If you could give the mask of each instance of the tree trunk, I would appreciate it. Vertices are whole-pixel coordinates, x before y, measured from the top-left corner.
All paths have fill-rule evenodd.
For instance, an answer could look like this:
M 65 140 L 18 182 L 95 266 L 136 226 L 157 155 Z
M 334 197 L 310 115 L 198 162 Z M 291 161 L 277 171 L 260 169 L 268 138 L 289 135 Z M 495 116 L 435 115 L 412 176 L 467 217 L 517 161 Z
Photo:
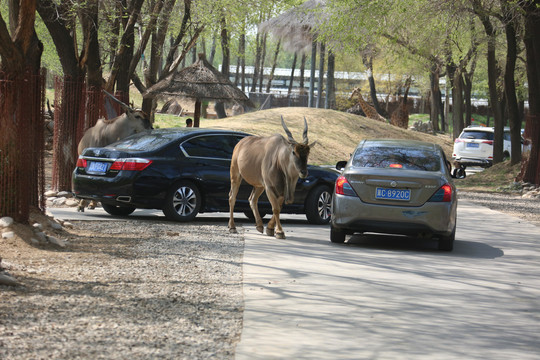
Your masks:
M 308 97 L 308 107 L 314 107 L 314 102 L 315 78 L 316 65 L 317 49 L 317 42 L 313 39 L 312 44 L 311 62 L 310 75 L 309 95 Z
M 464 111 L 463 106 L 463 82 L 460 70 L 454 72 L 453 88 L 452 93 L 453 111 L 452 109 L 453 127 L 453 139 L 457 138 L 460 134 L 464 127 L 463 115 Z
M 261 62 L 259 74 L 259 92 L 262 93 L 264 74 L 264 69 L 266 54 L 266 47 L 268 34 L 265 34 L 263 40 Z
M 472 87 L 473 85 L 471 76 L 468 74 L 464 74 L 463 77 L 463 89 L 465 105 L 465 122 L 464 126 L 467 127 L 471 125 L 472 119 L 472 99 L 471 101 L 472 93 Z
M 294 75 L 296 68 L 297 57 L 297 53 L 295 52 L 294 54 L 291 72 L 290 78 L 289 79 L 288 92 L 287 94 L 289 98 L 289 107 L 291 103 L 291 96 L 294 80 Z
M 256 90 L 257 82 L 258 78 L 260 61 L 262 49 L 261 48 L 261 41 L 260 39 L 261 35 L 258 31 L 256 37 L 256 54 L 255 58 L 254 71 L 252 81 L 251 92 L 255 92 Z
M 239 83 L 241 75 L 240 69 L 241 69 L 242 62 L 244 58 L 245 54 L 245 35 L 243 32 L 240 36 L 239 41 L 239 45 L 237 60 L 237 64 L 235 74 L 235 79 L 234 83 L 237 87 Z
M 516 33 L 513 21 L 512 20 L 512 15 L 507 7 L 507 3 L 503 1 L 503 14 L 505 14 L 506 26 L 507 53 L 506 58 L 506 65 L 504 77 L 504 88 L 509 118 L 511 138 L 511 164 L 514 165 L 521 162 L 521 122 L 515 84 L 515 68 L 517 57 L 517 44 Z
M 246 78 L 245 67 L 246 67 L 245 63 L 246 55 L 245 38 L 245 34 L 242 34 L 243 41 L 242 42 L 243 45 L 241 49 L 241 59 L 240 63 L 241 71 L 241 88 L 242 92 L 245 92 L 246 88 Z
M 306 54 L 304 53 L 302 53 L 300 69 L 299 89 L 299 91 L 301 95 L 305 95 L 305 72 Z
M 362 60 L 364 65 L 368 73 L 368 81 L 370 88 L 370 96 L 375 109 L 378 113 L 384 117 L 388 118 L 388 114 L 387 111 L 383 110 L 380 105 L 377 96 L 377 92 L 375 82 L 373 75 L 373 55 L 369 54 L 362 54 Z
M 43 46 L 37 37 L 34 30 L 36 2 L 32 0 L 24 0 L 10 4 L 11 23 L 12 34 L 10 34 L 3 19 L 0 14 L 0 55 L 2 59 L 0 90 L 0 163 L 0 217 L 9 216 L 19 223 L 28 223 L 30 206 L 44 210 L 43 193 L 44 189 L 43 158 L 43 124 L 42 111 L 44 95 L 43 79 L 39 73 L 40 62 Z
M 328 67 L 326 91 L 326 104 L 325 109 L 335 109 L 336 102 L 335 95 L 334 73 L 335 69 L 335 57 L 332 51 L 330 49 L 328 52 Z
M 433 130 L 435 131 L 439 131 L 439 123 L 438 119 L 440 111 L 440 100 L 439 77 L 439 72 L 438 67 L 435 66 L 430 73 L 430 92 L 431 90 L 430 99 L 430 121 L 432 122 Z
M 490 105 L 493 113 L 494 121 L 494 129 L 493 160 L 494 164 L 501 162 L 503 159 L 503 137 L 504 127 L 497 85 L 497 81 L 499 76 L 499 71 L 496 56 L 496 36 L 497 34 L 489 18 L 478 0 L 474 0 L 473 5 L 475 12 L 484 26 L 485 32 L 488 38 L 487 49 L 488 79 Z
M 222 58 L 222 74 L 227 78 L 229 78 L 230 50 L 229 47 L 229 39 L 225 17 L 222 15 L 221 24 L 221 36 Z M 216 113 L 219 118 L 223 118 L 227 117 L 225 110 L 224 102 L 216 102 L 215 107 Z
M 216 52 L 216 38 L 215 34 L 212 38 L 212 42 L 210 52 L 210 56 L 208 59 L 209 63 L 213 65 L 214 61 L 214 59 Z
M 325 56 L 325 45 L 324 43 L 320 43 L 320 52 L 319 67 L 319 71 L 318 88 L 317 103 L 316 107 L 318 108 L 322 108 L 324 104 L 323 103 L 322 99 L 324 74 Z
M 272 64 L 272 66 L 271 70 L 267 84 L 266 91 L 266 93 L 269 93 L 271 88 L 271 84 L 273 80 L 274 75 L 276 66 L 277 64 L 277 59 L 279 54 L 281 41 L 281 38 L 280 38 L 277 43 Z
M 529 88 L 529 113 L 527 117 L 527 125 L 525 131 L 525 137 L 530 146 L 530 152 L 527 160 L 522 163 L 522 170 L 519 178 L 525 182 L 540 185 L 540 10 L 534 2 L 526 2 L 521 5 L 525 13 L 525 33 L 524 40 L 526 51 L 526 58 L 527 76 Z

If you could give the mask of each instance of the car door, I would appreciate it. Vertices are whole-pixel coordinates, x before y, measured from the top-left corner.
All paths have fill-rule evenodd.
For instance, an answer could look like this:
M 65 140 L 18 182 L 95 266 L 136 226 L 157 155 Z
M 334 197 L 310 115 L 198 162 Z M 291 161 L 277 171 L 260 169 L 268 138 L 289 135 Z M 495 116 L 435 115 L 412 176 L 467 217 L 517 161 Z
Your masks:
M 214 211 L 228 209 L 228 197 L 230 189 L 230 165 L 233 151 L 235 146 L 243 137 L 241 134 L 223 134 L 206 134 L 193 137 L 183 142 L 180 146 L 182 151 L 193 167 L 193 175 L 201 185 L 206 202 L 205 209 Z M 241 189 L 243 197 L 248 190 L 244 187 Z

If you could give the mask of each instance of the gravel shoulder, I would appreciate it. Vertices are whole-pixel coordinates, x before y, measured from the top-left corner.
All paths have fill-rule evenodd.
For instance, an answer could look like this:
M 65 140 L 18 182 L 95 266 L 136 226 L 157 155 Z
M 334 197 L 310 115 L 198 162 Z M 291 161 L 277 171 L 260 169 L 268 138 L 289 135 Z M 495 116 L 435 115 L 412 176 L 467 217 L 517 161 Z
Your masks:
M 73 228 L 58 231 L 56 235 L 67 241 L 65 248 L 31 246 L 19 238 L 2 239 L 2 266 L 24 286 L 0 286 L 0 359 L 75 359 L 132 359 L 233 359 L 235 346 L 240 339 L 243 312 L 242 277 L 243 236 L 229 234 L 225 227 L 200 223 L 186 224 L 150 221 L 74 222 Z
M 493 210 L 499 211 L 507 214 L 527 221 L 535 225 L 540 227 L 540 199 L 536 198 L 525 198 L 518 194 L 500 193 L 492 193 L 473 191 L 466 191 L 460 190 L 458 193 L 458 199 L 461 199 L 471 201 L 476 204 L 487 207 Z

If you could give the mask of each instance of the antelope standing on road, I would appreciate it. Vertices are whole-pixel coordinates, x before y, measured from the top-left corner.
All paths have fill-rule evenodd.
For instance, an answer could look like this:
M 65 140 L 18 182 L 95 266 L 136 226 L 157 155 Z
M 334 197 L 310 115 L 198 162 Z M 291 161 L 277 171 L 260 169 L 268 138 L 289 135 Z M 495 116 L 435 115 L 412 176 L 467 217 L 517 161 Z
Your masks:
M 285 238 L 279 217 L 283 203 L 288 204 L 293 202 L 296 185 L 299 177 L 304 178 L 308 176 L 307 163 L 310 150 L 316 143 L 308 144 L 308 125 L 304 117 L 303 143 L 298 143 L 294 139 L 281 116 L 281 123 L 287 135 L 288 139 L 279 134 L 267 137 L 249 136 L 239 141 L 233 152 L 230 171 L 231 187 L 229 195 L 230 218 L 228 226 L 231 233 L 237 233 L 233 213 L 237 195 L 242 179 L 254 187 L 249 198 L 250 206 L 255 217 L 257 230 L 262 233 L 264 228 L 262 219 L 258 211 L 257 202 L 264 190 L 272 206 L 272 217 L 267 225 L 266 234 L 281 239 Z

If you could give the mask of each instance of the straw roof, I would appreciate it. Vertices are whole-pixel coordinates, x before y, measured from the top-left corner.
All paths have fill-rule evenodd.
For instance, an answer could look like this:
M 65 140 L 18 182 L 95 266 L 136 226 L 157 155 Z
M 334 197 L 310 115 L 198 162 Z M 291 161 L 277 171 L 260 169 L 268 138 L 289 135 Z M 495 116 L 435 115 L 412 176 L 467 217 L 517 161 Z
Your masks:
M 326 17 L 324 13 L 320 11 L 320 8 L 325 6 L 325 0 L 308 0 L 302 4 L 283 13 L 271 19 L 260 24 L 258 29 L 263 33 L 270 33 L 276 37 L 282 39 L 283 46 L 288 50 L 296 52 L 307 52 L 311 47 L 313 40 L 317 35 L 317 28 L 325 21 Z
M 182 96 L 194 98 L 200 101 L 209 100 L 209 101 L 238 102 L 253 107 L 248 97 L 239 89 L 224 75 L 216 69 L 205 59 L 204 54 L 199 54 L 199 58 L 197 62 L 185 68 L 170 75 L 147 90 L 146 94 L 157 96 L 172 97 Z

